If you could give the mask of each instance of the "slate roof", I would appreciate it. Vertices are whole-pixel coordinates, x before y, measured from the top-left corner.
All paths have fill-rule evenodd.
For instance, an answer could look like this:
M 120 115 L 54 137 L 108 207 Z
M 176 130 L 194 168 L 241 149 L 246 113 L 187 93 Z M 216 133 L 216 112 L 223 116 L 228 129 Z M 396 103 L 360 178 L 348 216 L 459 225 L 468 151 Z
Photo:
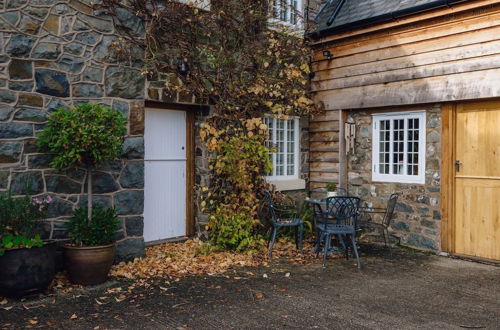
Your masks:
M 346 0 L 339 13 L 331 25 L 327 25 L 328 20 L 341 0 L 329 0 L 316 17 L 316 22 L 318 25 L 318 30 L 322 35 L 326 34 L 344 29 L 348 27 L 356 27 L 355 24 L 359 22 L 359 26 L 364 26 L 390 20 L 396 14 L 401 13 L 410 14 L 412 11 L 417 12 L 423 10 L 424 8 L 429 9 L 445 5 L 450 5 L 455 2 L 463 2 L 463 0 L 376 0 Z

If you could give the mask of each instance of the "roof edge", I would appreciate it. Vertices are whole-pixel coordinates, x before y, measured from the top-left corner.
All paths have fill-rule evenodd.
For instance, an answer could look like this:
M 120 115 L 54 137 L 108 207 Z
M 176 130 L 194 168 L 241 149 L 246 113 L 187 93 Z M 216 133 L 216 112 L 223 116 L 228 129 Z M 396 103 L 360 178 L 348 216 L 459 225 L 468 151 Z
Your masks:
M 469 0 L 435 0 L 437 1 L 417 6 L 395 11 L 385 14 L 372 17 L 349 23 L 310 33 L 309 36 L 314 39 L 318 39 L 325 36 L 352 29 L 356 29 L 390 21 L 396 20 L 405 16 L 435 9 L 442 7 L 450 7 L 453 5 L 460 3 L 466 2 Z

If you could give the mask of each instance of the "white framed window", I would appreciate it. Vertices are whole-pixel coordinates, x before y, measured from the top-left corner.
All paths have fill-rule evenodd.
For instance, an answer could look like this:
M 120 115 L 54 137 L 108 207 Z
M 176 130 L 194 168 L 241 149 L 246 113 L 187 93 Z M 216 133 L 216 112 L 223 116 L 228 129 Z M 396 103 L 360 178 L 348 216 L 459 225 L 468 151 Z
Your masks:
M 287 24 L 294 26 L 300 26 L 300 20 L 299 15 L 302 11 L 302 0 L 271 0 L 271 4 L 270 8 L 272 11 L 272 15 L 273 19 L 279 22 Z
M 299 129 L 299 119 L 295 117 L 288 119 L 281 119 L 271 116 L 267 116 L 263 119 L 269 130 L 269 139 L 266 144 L 274 149 L 275 152 L 271 153 L 270 155 L 273 167 L 272 172 L 267 175 L 267 180 L 288 180 L 299 179 L 300 168 L 299 167 L 300 152 Z
M 387 113 L 379 113 L 372 115 L 373 121 L 372 158 L 372 180 L 375 181 L 425 184 L 425 162 L 426 140 L 426 111 L 407 111 L 409 112 Z

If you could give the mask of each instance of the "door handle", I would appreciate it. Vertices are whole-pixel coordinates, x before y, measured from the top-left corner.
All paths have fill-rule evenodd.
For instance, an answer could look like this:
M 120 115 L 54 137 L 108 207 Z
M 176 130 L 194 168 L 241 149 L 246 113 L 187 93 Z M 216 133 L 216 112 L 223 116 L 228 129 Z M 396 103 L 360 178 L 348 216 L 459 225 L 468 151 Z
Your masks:
M 460 160 L 456 160 L 455 163 L 455 168 L 456 172 L 459 172 L 462 164 Z

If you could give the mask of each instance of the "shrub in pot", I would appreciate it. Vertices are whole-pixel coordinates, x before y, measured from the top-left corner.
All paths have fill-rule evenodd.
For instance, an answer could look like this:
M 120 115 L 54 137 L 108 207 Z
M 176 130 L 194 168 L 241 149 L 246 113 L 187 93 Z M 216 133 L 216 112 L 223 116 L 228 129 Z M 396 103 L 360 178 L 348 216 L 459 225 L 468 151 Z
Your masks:
M 29 196 L 14 197 L 9 193 L 0 194 L 0 295 L 9 296 L 18 296 L 46 289 L 52 281 L 55 274 L 55 244 L 51 242 L 43 242 L 40 236 L 40 220 L 46 216 L 46 205 L 51 202 L 51 197 L 40 198 L 33 198 Z
M 114 209 L 104 209 L 100 207 L 95 207 L 92 214 L 92 218 L 88 218 L 88 209 L 79 209 L 75 210 L 74 215 L 68 223 L 68 229 L 70 233 L 71 244 L 65 245 L 66 266 L 70 280 L 74 283 L 89 285 L 101 283 L 106 280 L 115 256 L 115 246 L 114 244 L 116 232 L 119 227 L 119 219 Z
M 336 191 L 337 185 L 334 183 L 329 183 L 326 185 L 327 193 L 327 197 L 333 197 L 337 196 L 337 192 Z
M 92 174 L 97 165 L 103 162 L 116 159 L 121 152 L 123 141 L 123 137 L 126 133 L 126 121 L 119 111 L 97 104 L 86 103 L 70 108 L 58 108 L 49 116 L 47 125 L 39 136 L 38 146 L 40 151 L 49 153 L 53 155 L 51 166 L 61 171 L 76 167 L 85 167 L 87 171 L 87 208 L 83 210 L 76 210 L 69 224 L 71 243 L 65 246 L 65 261 L 72 282 L 87 285 L 100 283 L 106 280 L 109 268 L 114 259 L 115 248 L 114 243 L 114 235 L 117 228 L 116 223 L 117 219 L 114 210 L 93 209 Z M 113 240 L 107 239 L 107 231 L 113 231 Z M 98 235 L 105 235 L 103 240 Z

